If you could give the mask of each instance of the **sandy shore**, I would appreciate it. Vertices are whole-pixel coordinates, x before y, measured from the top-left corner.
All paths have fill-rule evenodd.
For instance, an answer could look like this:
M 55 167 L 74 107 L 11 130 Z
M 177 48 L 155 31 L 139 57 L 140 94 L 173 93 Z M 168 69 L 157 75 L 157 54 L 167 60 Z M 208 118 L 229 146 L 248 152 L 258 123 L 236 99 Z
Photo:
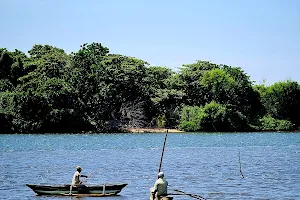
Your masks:
M 168 133 L 180 133 L 185 131 L 181 131 L 176 129 L 172 129 L 158 128 L 129 128 L 125 130 L 131 133 L 166 133 L 164 132 L 168 131 Z

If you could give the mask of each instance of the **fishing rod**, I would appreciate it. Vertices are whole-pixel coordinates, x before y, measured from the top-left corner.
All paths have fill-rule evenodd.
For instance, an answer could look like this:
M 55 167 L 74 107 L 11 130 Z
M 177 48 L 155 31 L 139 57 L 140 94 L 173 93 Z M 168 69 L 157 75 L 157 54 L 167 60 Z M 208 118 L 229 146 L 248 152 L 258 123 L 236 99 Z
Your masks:
M 172 189 L 177 192 L 181 193 L 183 194 L 171 194 L 174 195 L 186 195 L 196 199 L 203 200 L 207 200 L 207 199 L 199 195 L 195 194 L 186 193 L 186 192 L 175 189 Z
M 163 147 L 161 156 L 160 161 L 159 169 L 158 170 L 158 174 L 160 172 L 162 164 L 162 161 L 164 153 L 165 146 L 168 133 L 168 130 L 167 130 L 165 135 Z
M 183 196 L 184 195 L 186 195 L 196 199 L 203 200 L 207 200 L 206 198 L 199 196 L 201 195 L 193 194 L 186 193 L 184 192 L 179 190 L 173 189 L 173 190 L 177 192 L 182 193 Z M 161 155 L 159 168 L 158 173 L 159 173 L 161 169 L 162 163 L 164 152 L 165 147 L 166 143 L 167 136 L 168 134 L 168 130 L 167 130 L 165 135 L 164 142 L 162 150 L 162 154 Z M 172 194 L 173 195 L 181 195 L 182 194 Z

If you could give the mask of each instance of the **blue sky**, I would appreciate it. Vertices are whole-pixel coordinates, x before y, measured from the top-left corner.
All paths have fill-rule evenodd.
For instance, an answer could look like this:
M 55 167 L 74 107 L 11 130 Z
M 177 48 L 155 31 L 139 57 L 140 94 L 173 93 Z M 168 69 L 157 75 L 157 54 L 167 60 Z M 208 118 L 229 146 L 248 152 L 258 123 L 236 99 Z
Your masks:
M 153 65 L 169 67 L 175 71 L 183 64 L 193 63 L 197 60 L 208 60 L 215 63 L 241 67 L 250 76 L 251 80 L 261 83 L 265 79 L 267 84 L 289 79 L 300 82 L 300 1 L 295 0 L 162 0 L 44 0 L 0 0 L 0 28 L 0 47 L 4 47 L 10 50 L 18 49 L 27 52 L 35 44 L 49 44 L 63 49 L 68 53 L 78 50 L 83 43 L 100 42 L 105 46 L 109 48 L 111 53 L 117 53 L 142 59 Z

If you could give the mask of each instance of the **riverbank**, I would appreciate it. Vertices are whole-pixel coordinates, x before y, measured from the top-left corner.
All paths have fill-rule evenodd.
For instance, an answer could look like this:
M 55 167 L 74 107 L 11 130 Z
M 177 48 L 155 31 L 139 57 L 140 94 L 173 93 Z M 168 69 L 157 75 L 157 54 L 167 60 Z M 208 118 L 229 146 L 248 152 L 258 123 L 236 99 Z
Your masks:
M 180 133 L 185 131 L 181 131 L 177 129 L 173 129 L 159 128 L 130 128 L 126 129 L 127 132 L 134 133 L 164 133 L 168 131 L 168 133 Z

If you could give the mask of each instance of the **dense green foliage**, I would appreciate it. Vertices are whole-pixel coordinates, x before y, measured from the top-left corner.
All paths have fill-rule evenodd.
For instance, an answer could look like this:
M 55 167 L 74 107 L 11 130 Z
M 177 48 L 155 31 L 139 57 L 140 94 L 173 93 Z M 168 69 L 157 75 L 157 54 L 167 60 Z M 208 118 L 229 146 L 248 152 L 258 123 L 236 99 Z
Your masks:
M 272 117 L 268 116 L 264 116 L 261 120 L 260 118 L 261 124 L 261 129 L 264 131 L 270 131 L 274 130 L 281 131 L 293 130 L 293 124 L 289 121 L 287 120 L 283 120 L 275 119 Z
M 187 131 L 207 131 L 211 132 L 222 131 L 241 131 L 250 130 L 250 127 L 248 127 L 246 119 L 240 113 L 233 109 L 229 105 L 219 104 L 213 101 L 201 107 L 195 106 L 193 107 L 189 106 L 185 106 L 182 111 L 181 117 L 181 121 L 179 125 L 180 128 Z
M 175 72 L 166 67 L 156 66 L 151 66 L 146 62 L 137 58 L 109 53 L 109 49 L 100 43 L 82 44 L 78 51 L 68 54 L 62 49 L 48 45 L 35 45 L 26 54 L 18 50 L 11 52 L 4 48 L 0 48 L 0 133 L 35 133 L 58 132 L 119 132 L 131 128 L 160 127 L 177 128 L 187 131 L 221 131 L 298 130 L 300 125 L 300 118 L 298 114 L 300 110 L 300 85 L 293 81 L 278 82 L 270 86 L 253 84 L 242 68 L 216 64 L 206 61 L 199 61 L 195 63 L 182 65 L 179 71 Z

